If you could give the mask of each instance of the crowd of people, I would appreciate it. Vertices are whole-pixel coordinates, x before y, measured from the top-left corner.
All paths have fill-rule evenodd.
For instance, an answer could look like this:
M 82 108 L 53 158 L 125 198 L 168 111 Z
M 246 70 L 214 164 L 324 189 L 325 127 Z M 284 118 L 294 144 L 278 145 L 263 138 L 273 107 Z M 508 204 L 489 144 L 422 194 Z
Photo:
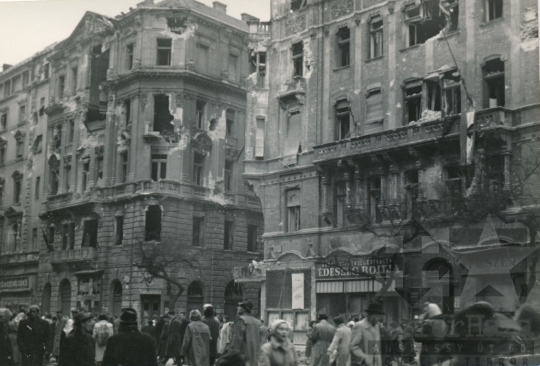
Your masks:
M 253 316 L 253 304 L 247 300 L 238 304 L 236 321 L 231 321 L 225 316 L 216 317 L 212 304 L 205 304 L 202 311 L 192 310 L 187 318 L 184 313 L 177 314 L 168 308 L 158 320 L 146 322 L 140 330 L 136 309 L 124 308 L 119 319 L 102 314 L 97 317 L 88 312 L 73 312 L 69 318 L 59 311 L 54 318 L 49 314 L 41 316 L 39 306 L 33 305 L 17 314 L 0 307 L 0 366 L 41 366 L 49 362 L 57 362 L 58 366 L 158 366 L 167 364 L 172 358 L 174 365 L 204 366 L 298 366 L 301 361 L 293 342 L 294 334 L 290 324 L 284 320 L 274 320 L 268 329 L 263 321 Z M 540 311 L 528 305 L 521 306 L 513 318 L 496 312 L 488 302 L 479 302 L 451 316 L 443 314 L 437 304 L 426 303 L 422 314 L 413 321 L 406 320 L 385 322 L 382 304 L 375 302 L 369 305 L 363 314 L 346 321 L 343 316 L 335 316 L 331 322 L 325 314 L 319 314 L 318 319 L 309 323 L 304 361 L 314 366 L 374 366 L 425 365 L 429 366 L 476 365 L 540 365 Z

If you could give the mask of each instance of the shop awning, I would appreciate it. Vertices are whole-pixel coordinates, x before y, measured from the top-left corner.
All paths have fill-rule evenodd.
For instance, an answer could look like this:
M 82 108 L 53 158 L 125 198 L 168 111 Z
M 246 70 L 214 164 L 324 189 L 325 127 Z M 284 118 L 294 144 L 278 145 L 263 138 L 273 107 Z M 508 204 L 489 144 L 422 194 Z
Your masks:
M 380 282 L 370 279 L 364 280 L 335 281 L 318 281 L 316 288 L 317 293 L 362 293 L 377 292 L 381 290 L 383 286 Z M 393 291 L 395 288 L 395 282 L 392 282 L 391 286 L 389 287 L 388 291 Z

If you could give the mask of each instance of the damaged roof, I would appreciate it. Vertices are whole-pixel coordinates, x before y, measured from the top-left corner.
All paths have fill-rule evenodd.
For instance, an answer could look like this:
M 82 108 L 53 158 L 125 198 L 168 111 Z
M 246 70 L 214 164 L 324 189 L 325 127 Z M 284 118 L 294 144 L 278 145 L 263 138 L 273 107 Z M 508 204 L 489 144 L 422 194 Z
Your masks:
M 156 8 L 180 8 L 184 7 L 195 13 L 198 13 L 209 18 L 211 18 L 229 25 L 233 27 L 237 28 L 247 33 L 248 29 L 247 23 L 242 20 L 238 19 L 227 14 L 224 11 L 212 8 L 204 4 L 194 0 L 165 0 L 161 2 L 156 4 Z
M 58 45 L 58 49 L 62 48 L 71 43 L 79 33 L 84 33 L 84 29 L 86 25 L 86 20 L 91 20 L 97 28 L 97 34 L 105 28 L 113 29 L 114 25 L 114 20 L 108 17 L 101 14 L 90 11 L 86 11 L 82 18 L 72 32 L 69 37 L 62 41 Z

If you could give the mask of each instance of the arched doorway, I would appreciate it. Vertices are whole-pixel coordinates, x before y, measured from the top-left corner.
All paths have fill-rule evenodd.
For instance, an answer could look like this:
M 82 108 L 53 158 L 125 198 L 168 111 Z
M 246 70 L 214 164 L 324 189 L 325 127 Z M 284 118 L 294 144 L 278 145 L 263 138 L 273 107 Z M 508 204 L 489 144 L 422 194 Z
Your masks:
M 52 312 L 51 311 L 50 307 L 51 297 L 51 283 L 46 283 L 43 289 L 42 298 L 42 305 L 41 310 L 43 314 Z
M 225 296 L 224 315 L 228 316 L 230 321 L 232 321 L 236 318 L 238 303 L 243 300 L 243 294 L 241 286 L 233 281 L 230 281 L 227 285 L 225 289 Z
M 65 279 L 64 279 L 60 282 L 59 289 L 59 296 L 60 310 L 62 314 L 69 317 L 70 316 L 71 308 L 71 285 L 69 280 Z
M 113 280 L 110 287 L 110 311 L 111 315 L 119 317 L 121 313 L 122 307 L 122 294 L 123 292 L 121 282 L 118 280 Z
M 453 269 L 450 263 L 445 259 L 439 258 L 431 261 L 426 264 L 423 271 L 425 275 L 426 287 L 431 288 L 431 295 L 428 300 L 439 305 L 443 313 L 448 314 L 454 314 L 454 300 Z
M 201 281 L 194 281 L 188 286 L 187 301 L 187 307 L 188 315 L 191 310 L 197 309 L 201 311 L 204 304 L 204 287 Z

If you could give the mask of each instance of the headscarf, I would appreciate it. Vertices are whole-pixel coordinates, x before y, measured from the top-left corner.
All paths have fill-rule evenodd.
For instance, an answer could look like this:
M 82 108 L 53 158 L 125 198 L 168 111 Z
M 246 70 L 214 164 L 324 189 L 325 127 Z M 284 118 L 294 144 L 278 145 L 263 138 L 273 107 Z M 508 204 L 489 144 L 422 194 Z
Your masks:
M 275 335 L 277 330 L 281 324 L 285 324 L 290 331 L 291 328 L 288 322 L 284 320 L 280 319 L 276 319 L 272 324 L 270 328 L 270 333 L 271 335 Z
M 13 314 L 12 313 L 9 309 L 5 308 L 0 308 L 0 314 L 4 316 L 8 322 L 10 320 Z
M 426 315 L 428 319 L 442 314 L 442 312 L 438 305 L 434 303 L 430 303 L 427 305 L 426 314 Z
M 67 335 L 72 331 L 73 327 L 73 323 L 74 323 L 73 319 L 69 318 L 66 323 L 63 330 L 66 335 Z

